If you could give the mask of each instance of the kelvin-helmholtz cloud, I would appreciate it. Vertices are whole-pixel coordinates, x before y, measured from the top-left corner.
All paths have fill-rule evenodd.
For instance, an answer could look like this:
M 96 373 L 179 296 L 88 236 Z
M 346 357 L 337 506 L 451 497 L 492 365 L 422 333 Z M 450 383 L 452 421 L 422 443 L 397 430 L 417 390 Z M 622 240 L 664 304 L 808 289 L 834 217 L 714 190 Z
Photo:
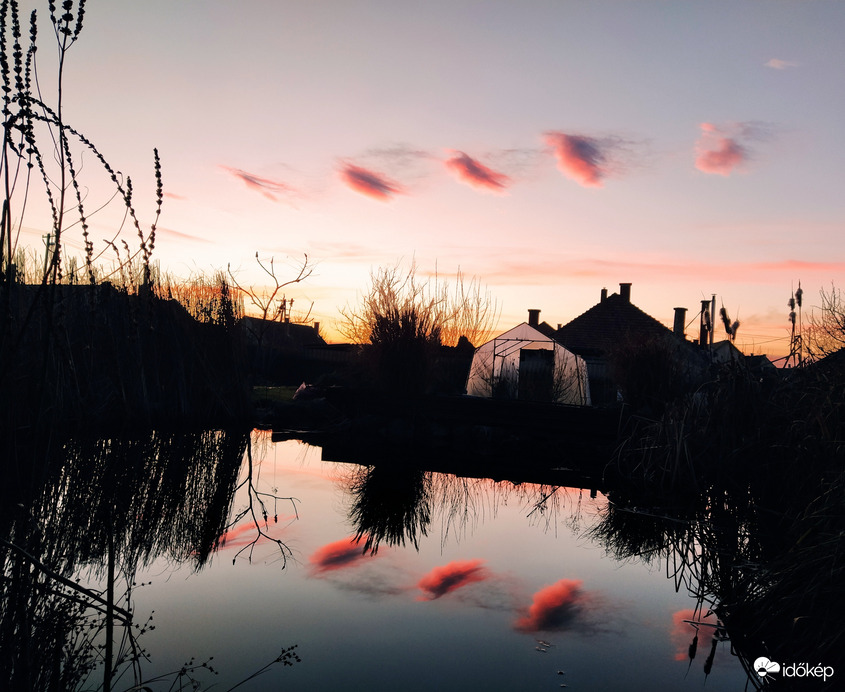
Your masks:
M 297 190 L 283 182 L 262 177 L 256 175 L 243 170 L 226 166 L 221 166 L 222 169 L 231 175 L 245 183 L 247 187 L 260 193 L 272 201 L 278 201 L 278 195 L 285 197 L 289 197 L 297 194 Z
M 486 166 L 463 152 L 455 151 L 445 162 L 446 167 L 461 181 L 479 189 L 497 192 L 503 191 L 508 185 L 510 181 L 509 177 Z
M 547 132 L 544 136 L 545 143 L 550 147 L 557 160 L 559 170 L 566 176 L 584 187 L 603 187 L 605 178 L 619 173 L 625 168 L 630 154 L 629 147 L 631 143 L 617 137 L 597 137 L 559 132 Z
M 380 201 L 387 201 L 397 194 L 402 192 L 402 188 L 396 183 L 379 173 L 350 163 L 344 163 L 339 170 L 340 178 L 350 189 Z
M 747 122 L 730 125 L 717 125 L 706 122 L 700 125 L 701 135 L 695 147 L 695 167 L 704 173 L 728 176 L 735 172 L 742 171 L 752 156 L 752 147 L 757 142 L 771 138 L 771 128 L 764 123 Z

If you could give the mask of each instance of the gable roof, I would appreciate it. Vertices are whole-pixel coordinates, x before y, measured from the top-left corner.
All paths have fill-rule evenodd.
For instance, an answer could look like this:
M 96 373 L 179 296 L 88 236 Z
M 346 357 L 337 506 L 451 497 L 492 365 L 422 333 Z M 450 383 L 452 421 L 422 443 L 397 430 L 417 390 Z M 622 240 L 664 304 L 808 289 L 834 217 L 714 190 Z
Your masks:
M 538 327 L 534 327 L 524 322 L 512 328 L 487 341 L 476 349 L 476 352 L 496 343 L 511 342 L 515 344 L 524 343 L 528 344 L 537 343 L 548 343 L 562 345 L 551 336 L 543 333 Z
M 614 293 L 556 331 L 555 338 L 569 350 L 580 355 L 602 356 L 610 352 L 621 342 L 631 339 L 674 337 L 673 332 L 664 325 L 631 303 L 628 297 Z

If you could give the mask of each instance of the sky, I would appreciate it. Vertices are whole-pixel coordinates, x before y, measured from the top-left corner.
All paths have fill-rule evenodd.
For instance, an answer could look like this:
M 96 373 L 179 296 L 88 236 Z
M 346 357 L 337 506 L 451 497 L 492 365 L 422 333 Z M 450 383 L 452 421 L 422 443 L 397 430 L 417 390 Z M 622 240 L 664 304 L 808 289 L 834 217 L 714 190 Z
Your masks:
M 153 257 L 176 276 L 231 267 L 244 285 L 262 282 L 254 257 L 273 258 L 280 274 L 292 277 L 305 254 L 315 269 L 305 283 L 288 288 L 296 313 L 309 308 L 331 340 L 339 308 L 355 302 L 377 267 L 416 263 L 419 275 L 478 277 L 498 303 L 501 332 L 526 319 L 529 307 L 554 326 L 568 322 L 598 302 L 601 289 L 631 282 L 633 303 L 671 327 L 674 306 L 688 307 L 689 337 L 697 337 L 699 301 L 714 296 L 740 326 L 736 343 L 747 352 L 783 354 L 789 343 L 788 299 L 801 282 L 807 308 L 818 303 L 819 289 L 843 285 L 845 198 L 841 193 L 845 100 L 845 4 L 827 0 L 634 1 L 362 1 L 88 0 L 82 33 L 65 60 L 63 103 L 65 120 L 90 138 L 116 169 L 132 176 L 141 223 L 152 224 L 155 206 L 152 149 L 161 155 L 165 196 Z M 108 181 L 90 155 L 81 171 L 90 210 L 109 199 Z M 120 208 L 114 204 L 90 218 L 98 250 L 120 224 Z M 46 95 L 55 79 L 48 26 L 39 35 L 39 80 Z M 40 248 L 47 221 L 34 213 L 25 219 L 21 243 Z M 24 1 L 21 9 L 46 16 L 46 2 Z

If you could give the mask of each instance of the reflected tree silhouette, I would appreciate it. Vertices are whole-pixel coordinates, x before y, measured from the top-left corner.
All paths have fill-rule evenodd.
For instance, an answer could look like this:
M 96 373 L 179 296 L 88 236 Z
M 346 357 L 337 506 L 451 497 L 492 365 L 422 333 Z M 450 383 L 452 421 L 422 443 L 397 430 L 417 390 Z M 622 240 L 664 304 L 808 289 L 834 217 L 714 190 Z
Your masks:
M 33 470 L 29 477 L 7 485 L 0 513 L 0 599 L 0 671 L 11 690 L 57 689 L 111 689 L 116 683 L 141 685 L 144 678 L 141 665 L 147 658 L 138 638 L 154 627 L 152 616 L 144 623 L 136 622 L 132 599 L 137 569 L 161 557 L 199 569 L 206 565 L 228 525 L 236 490 L 245 484 L 255 489 L 249 431 L 155 431 L 104 438 L 73 438 L 58 444 L 46 438 L 33 441 L 27 468 Z M 197 670 L 209 671 L 209 662 L 187 663 L 173 678 L 191 682 Z M 290 664 L 298 658 L 287 648 L 275 662 Z M 249 504 L 262 503 L 262 497 L 249 493 Z M 245 481 L 237 483 L 246 454 Z M 93 680 L 101 669 L 102 684 Z
M 406 544 L 406 540 L 419 550 L 420 537 L 427 536 L 431 519 L 431 473 L 414 468 L 405 468 L 395 465 L 381 465 L 357 468 L 350 479 L 349 489 L 352 496 L 352 503 L 348 514 L 355 528 L 354 541 L 364 541 L 363 552 L 377 554 L 380 543 L 385 542 L 391 546 Z
M 719 618 L 710 652 L 704 663 L 704 674 L 709 675 L 719 641 L 730 639 L 732 649 L 747 672 L 749 684 L 761 690 L 765 683 L 752 668 L 753 661 L 763 654 L 777 661 L 822 661 L 831 666 L 842 662 L 841 648 L 842 586 L 829 583 L 835 574 L 813 576 L 803 563 L 801 547 L 792 543 L 793 526 L 784 521 L 789 512 L 778 514 L 766 509 L 771 499 L 763 496 L 752 485 L 744 491 L 712 488 L 696 500 L 657 508 L 638 507 L 633 497 L 614 492 L 599 521 L 586 534 L 593 540 L 603 545 L 614 558 L 663 564 L 677 591 L 685 590 L 696 599 L 695 615 L 690 621 L 690 663 L 695 656 L 700 628 L 713 626 L 702 621 L 709 611 Z M 766 681 L 766 689 L 788 689 L 789 680 Z M 815 582 L 819 587 L 818 597 L 807 597 Z M 805 616 L 813 626 L 801 626 Z

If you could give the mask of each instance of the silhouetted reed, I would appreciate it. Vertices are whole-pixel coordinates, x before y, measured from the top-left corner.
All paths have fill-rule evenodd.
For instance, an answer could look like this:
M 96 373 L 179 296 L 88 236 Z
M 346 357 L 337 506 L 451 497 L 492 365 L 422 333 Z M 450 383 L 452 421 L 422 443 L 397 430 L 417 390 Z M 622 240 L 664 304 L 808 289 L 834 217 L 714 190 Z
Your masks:
M 172 285 L 163 285 L 152 259 L 163 200 L 162 165 L 157 151 L 152 152 L 155 195 L 152 224 L 144 231 L 137 212 L 132 179 L 121 174 L 89 139 L 65 121 L 62 107 L 63 71 L 68 53 L 80 36 L 85 10 L 85 0 L 63 2 L 59 13 L 54 2 L 47 3 L 47 23 L 57 45 L 56 90 L 51 103 L 35 80 L 39 13 L 31 12 L 28 46 L 23 35 L 18 1 L 6 0 L 0 6 L 0 80 L 2 84 L 3 142 L 0 151 L 0 182 L 4 191 L 0 226 L 0 419 L 5 429 L 18 433 L 64 424 L 71 428 L 117 423 L 138 424 L 245 416 L 248 409 L 248 386 L 241 378 L 235 323 L 242 310 L 225 280 L 215 280 L 212 291 L 179 292 L 193 314 L 172 300 Z M 120 237 L 119 227 L 97 252 L 89 234 L 90 215 L 85 203 L 80 162 L 84 154 L 95 162 L 88 175 L 106 175 L 137 239 L 137 249 Z M 27 210 L 38 192 L 52 214 L 43 261 L 17 243 Z M 85 257 L 78 258 L 68 252 L 71 230 L 81 231 Z
M 845 375 L 840 354 L 825 361 L 789 370 L 772 379 L 761 379 L 734 365 L 718 370 L 715 379 L 692 395 L 672 403 L 658 420 L 643 421 L 620 450 L 613 470 L 639 505 L 680 506 L 687 503 L 697 508 L 688 531 L 702 547 L 697 564 L 674 546 L 665 553 L 688 570 L 687 588 L 707 599 L 723 619 L 749 670 L 753 659 L 763 654 L 776 661 L 821 662 L 841 668 L 844 664 L 842 623 L 845 619 L 845 560 L 840 545 L 845 526 L 845 445 Z M 603 532 L 611 537 L 618 535 L 605 526 Z M 753 672 L 749 679 L 757 685 L 759 678 Z
M 764 479 L 752 480 L 747 486 L 711 487 L 697 497 L 665 497 L 663 505 L 642 505 L 642 496 L 625 491 L 611 492 L 609 505 L 588 535 L 603 546 L 617 559 L 637 559 L 649 564 L 662 564 L 678 590 L 684 590 L 696 599 L 698 612 L 714 611 L 749 675 L 749 682 L 758 688 L 763 683 L 752 669 L 752 661 L 763 655 L 780 662 L 821 662 L 838 668 L 842 663 L 845 569 L 840 543 L 845 523 L 845 487 L 840 478 L 811 493 L 809 485 L 783 484 L 778 492 Z M 765 687 L 790 689 L 786 680 Z

